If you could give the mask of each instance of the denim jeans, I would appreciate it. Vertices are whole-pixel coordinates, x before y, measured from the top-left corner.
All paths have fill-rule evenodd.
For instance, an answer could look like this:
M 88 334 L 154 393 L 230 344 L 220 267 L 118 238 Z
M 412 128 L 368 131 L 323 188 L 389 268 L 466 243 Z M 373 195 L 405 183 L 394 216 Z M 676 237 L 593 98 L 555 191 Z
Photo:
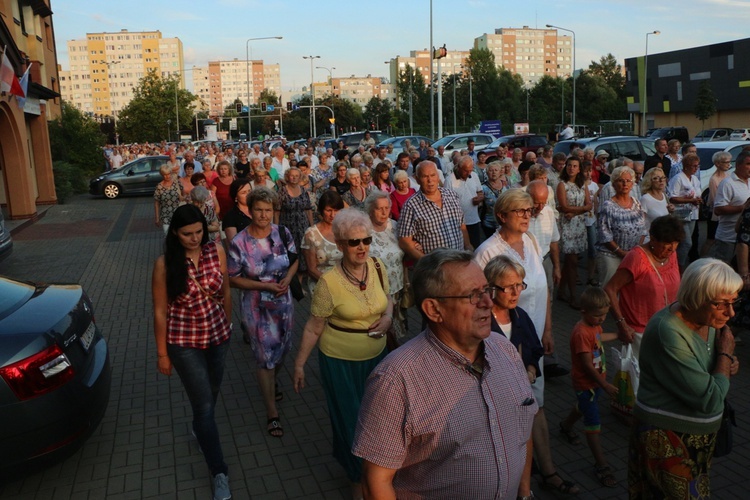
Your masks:
M 191 403 L 193 414 L 193 429 L 206 461 L 213 476 L 220 473 L 228 474 L 228 467 L 224 461 L 218 429 L 215 420 L 214 411 L 224 372 L 226 355 L 229 349 L 230 341 L 204 349 L 183 347 L 167 343 L 167 350 L 171 361 L 182 382 Z
M 679 243 L 677 250 L 678 261 L 680 266 L 682 269 L 686 268 L 689 263 L 689 253 L 692 246 L 692 234 L 697 221 L 693 220 L 689 221 L 683 221 L 683 225 L 685 233 L 684 240 Z

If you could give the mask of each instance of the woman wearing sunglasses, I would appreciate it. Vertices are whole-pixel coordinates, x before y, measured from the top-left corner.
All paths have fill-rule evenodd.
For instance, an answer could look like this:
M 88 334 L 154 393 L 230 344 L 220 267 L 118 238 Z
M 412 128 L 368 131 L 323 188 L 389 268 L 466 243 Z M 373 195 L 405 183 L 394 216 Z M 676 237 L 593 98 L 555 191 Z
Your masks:
M 319 343 L 319 365 L 321 381 L 326 395 L 333 433 L 333 455 L 344 468 L 351 483 L 353 498 L 361 498 L 362 461 L 351 453 L 351 449 L 365 382 L 370 373 L 386 354 L 386 333 L 391 326 L 393 306 L 390 296 L 388 275 L 382 262 L 369 256 L 373 230 L 370 220 L 366 214 L 355 208 L 347 208 L 338 213 L 333 221 L 333 234 L 343 257 L 333 268 L 322 276 L 316 285 L 310 309 L 311 315 L 305 327 L 294 370 L 294 388 L 297 393 L 305 386 L 304 366 L 315 345 Z

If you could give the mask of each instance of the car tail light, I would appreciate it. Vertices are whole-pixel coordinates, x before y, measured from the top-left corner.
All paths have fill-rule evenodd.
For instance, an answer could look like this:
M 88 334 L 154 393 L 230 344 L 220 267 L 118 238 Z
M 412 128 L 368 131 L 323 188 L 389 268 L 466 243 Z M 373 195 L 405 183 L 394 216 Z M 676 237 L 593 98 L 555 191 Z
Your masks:
M 19 399 L 24 400 L 39 396 L 51 391 L 69 381 L 74 375 L 74 370 L 68 358 L 58 345 L 53 345 L 47 349 L 13 364 L 0 368 L 0 374 Z

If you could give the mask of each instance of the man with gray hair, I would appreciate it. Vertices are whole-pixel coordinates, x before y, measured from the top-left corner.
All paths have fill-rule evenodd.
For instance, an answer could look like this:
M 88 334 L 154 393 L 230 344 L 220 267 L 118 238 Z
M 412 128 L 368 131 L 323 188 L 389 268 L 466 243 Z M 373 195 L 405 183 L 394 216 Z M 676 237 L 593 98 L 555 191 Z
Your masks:
M 352 452 L 363 459 L 363 489 L 366 498 L 533 498 L 530 488 L 531 428 L 538 407 L 518 352 L 503 334 L 491 331 L 492 299 L 499 289 L 488 282 L 471 253 L 454 250 L 440 249 L 420 259 L 412 280 L 416 304 L 426 322 L 427 328 L 410 342 L 389 354 L 375 369 L 368 378 L 356 428 Z
M 721 181 L 716 193 L 713 212 L 718 218 L 718 225 L 715 237 L 715 241 L 710 250 L 710 256 L 728 263 L 732 260 L 735 252 L 735 245 L 737 237 L 736 223 L 745 208 L 750 208 L 750 151 L 744 150 L 737 157 L 734 171 Z
M 418 164 L 416 171 L 416 179 L 420 186 L 420 190 L 407 200 L 400 214 L 398 228 L 399 245 L 406 254 L 416 261 L 437 248 L 469 249 L 473 250 L 464 220 L 464 215 L 458 198 L 452 190 L 440 187 L 437 166 L 431 161 L 425 160 Z

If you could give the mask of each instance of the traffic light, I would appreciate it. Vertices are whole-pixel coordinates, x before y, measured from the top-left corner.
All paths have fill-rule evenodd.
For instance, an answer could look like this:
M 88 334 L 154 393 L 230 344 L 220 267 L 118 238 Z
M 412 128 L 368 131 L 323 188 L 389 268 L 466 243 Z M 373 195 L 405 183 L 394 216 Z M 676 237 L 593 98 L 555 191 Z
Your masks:
M 286 103 L 286 107 L 287 111 L 292 111 L 292 103 L 291 101 L 287 101 Z
M 436 49 L 433 49 L 433 58 L 435 59 L 439 59 L 443 58 L 447 56 L 447 50 L 445 46 L 445 45 L 442 47 L 440 47 Z
M 261 110 L 262 112 L 266 112 L 267 110 L 267 103 L 265 102 L 261 102 Z
M 237 114 L 242 112 L 242 103 L 238 102 L 236 103 L 235 104 Z

